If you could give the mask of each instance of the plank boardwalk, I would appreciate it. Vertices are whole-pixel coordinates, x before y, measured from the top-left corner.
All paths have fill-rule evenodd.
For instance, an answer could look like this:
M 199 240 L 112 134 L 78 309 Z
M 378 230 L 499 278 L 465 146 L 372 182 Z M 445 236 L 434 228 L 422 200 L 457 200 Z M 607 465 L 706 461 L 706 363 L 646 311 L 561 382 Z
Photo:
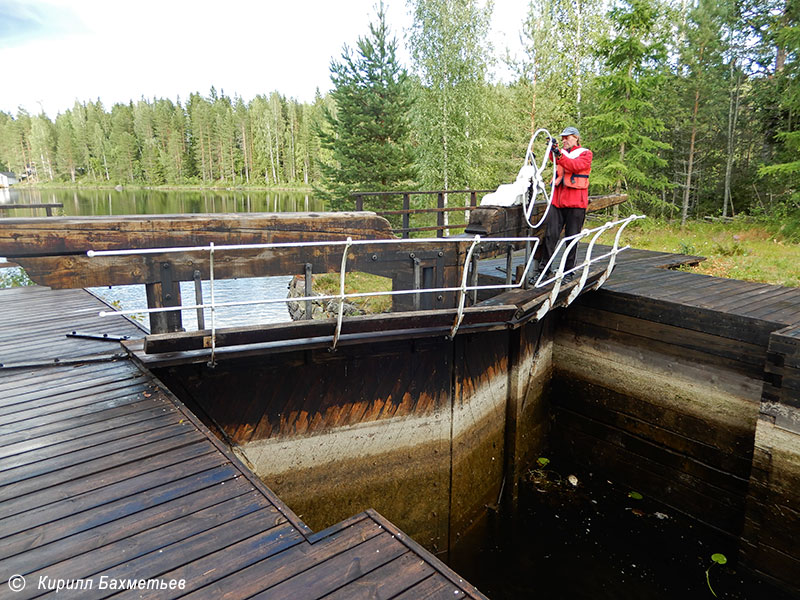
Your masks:
M 37 287 L 0 291 L 0 405 L 0 597 L 33 598 L 45 595 L 72 598 L 292 598 L 485 598 L 482 594 L 373 510 L 314 534 L 167 390 L 121 355 L 119 343 L 65 336 L 76 328 L 92 334 L 141 337 L 136 325 L 116 319 L 100 321 L 96 315 L 103 304 L 83 290 L 54 291 Z M 7 583 L 13 575 L 23 575 L 28 585 L 13 595 Z M 54 590 L 60 581 L 81 590 Z M 145 589 L 123 589 L 142 579 Z
M 765 327 L 771 330 L 800 322 L 800 289 L 728 279 L 672 269 L 679 266 L 701 262 L 702 257 L 636 249 L 628 249 L 618 255 L 615 270 L 602 289 L 616 296 L 634 298 L 640 303 L 648 300 L 667 302 L 675 307 L 696 310 L 707 314 L 716 313 L 727 318 L 763 323 Z M 505 258 L 482 261 L 478 267 L 483 281 L 494 279 L 496 283 L 505 277 Z M 594 256 L 605 254 L 611 247 L 596 245 Z M 579 245 L 577 264 L 585 257 L 586 245 Z M 524 258 L 520 253 L 514 256 L 513 267 L 524 264 Z M 606 264 L 601 262 L 598 268 Z

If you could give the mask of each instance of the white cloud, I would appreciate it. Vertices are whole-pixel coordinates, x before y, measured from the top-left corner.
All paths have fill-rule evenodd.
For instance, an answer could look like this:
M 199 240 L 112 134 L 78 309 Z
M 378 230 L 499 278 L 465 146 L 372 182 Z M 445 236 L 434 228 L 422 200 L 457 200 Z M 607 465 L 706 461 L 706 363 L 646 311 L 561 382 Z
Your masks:
M 47 39 L 30 39 L 12 47 L 0 47 L 0 63 L 9 66 L 14 78 L 0 89 L 0 110 L 14 113 L 19 105 L 34 113 L 43 108 L 51 117 L 71 107 L 74 101 L 101 99 L 107 108 L 116 103 L 147 97 L 186 98 L 190 92 L 207 93 L 212 85 L 230 95 L 241 95 L 245 100 L 275 90 L 307 102 L 312 99 L 316 88 L 326 91 L 330 87 L 329 68 L 331 58 L 339 58 L 343 44 L 353 45 L 358 37 L 366 34 L 377 0 L 350 0 L 338 3 L 320 0 L 293 2 L 229 0 L 225 3 L 178 0 L 139 0 L 133 4 L 104 0 L 59 1 L 34 4 L 54 20 L 46 25 L 63 32 Z M 496 14 L 505 20 L 494 40 L 498 51 L 515 40 L 524 15 L 525 0 L 505 0 L 497 3 Z M 403 46 L 403 30 L 411 21 L 404 1 L 387 2 L 387 17 L 399 44 Z M 407 53 L 401 49 L 400 57 L 405 60 Z

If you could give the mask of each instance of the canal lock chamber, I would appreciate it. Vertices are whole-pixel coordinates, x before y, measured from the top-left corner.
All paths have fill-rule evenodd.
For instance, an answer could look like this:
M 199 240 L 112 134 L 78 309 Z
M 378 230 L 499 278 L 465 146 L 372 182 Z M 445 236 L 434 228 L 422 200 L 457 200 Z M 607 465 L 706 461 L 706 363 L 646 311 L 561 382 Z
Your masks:
M 229 358 L 212 369 L 205 364 L 173 365 L 153 372 L 214 431 L 315 531 L 372 507 L 472 581 L 502 597 L 515 597 L 491 578 L 519 572 L 485 568 L 498 558 L 508 566 L 509 552 L 497 548 L 499 539 L 519 556 L 520 531 L 531 547 L 548 537 L 577 537 L 552 525 L 555 518 L 582 524 L 590 509 L 632 491 L 644 497 L 643 509 L 626 504 L 625 519 L 643 510 L 645 524 L 654 513 L 665 514 L 679 541 L 684 528 L 702 532 L 708 548 L 662 541 L 673 535 L 659 517 L 652 543 L 691 554 L 725 552 L 733 578 L 753 571 L 760 577 L 738 587 L 767 585 L 775 593 L 797 594 L 800 553 L 790 542 L 798 527 L 798 520 L 773 521 L 774 512 L 797 506 L 798 488 L 774 483 L 800 475 L 796 437 L 782 428 L 777 434 L 764 409 L 764 366 L 771 335 L 761 324 L 738 324 L 736 329 L 720 315 L 699 325 L 697 315 L 676 308 L 642 307 L 602 290 L 536 322 L 498 331 L 458 334 L 454 340 L 438 337 L 358 344 L 329 350 L 295 350 Z M 560 484 L 543 493 L 536 472 L 557 472 Z M 576 579 L 595 571 L 585 564 L 570 565 Z M 578 479 L 577 496 L 565 478 L 574 472 Z M 525 593 L 547 589 L 539 578 Z M 639 525 L 629 529 L 637 540 L 646 538 Z M 567 546 L 566 563 L 582 551 Z M 685 565 L 677 570 L 693 580 L 695 574 Z M 553 467 L 541 470 L 542 457 L 548 457 Z M 608 509 L 595 518 L 610 522 Z M 590 503 L 571 506 L 576 496 Z M 606 539 L 612 530 L 597 528 Z

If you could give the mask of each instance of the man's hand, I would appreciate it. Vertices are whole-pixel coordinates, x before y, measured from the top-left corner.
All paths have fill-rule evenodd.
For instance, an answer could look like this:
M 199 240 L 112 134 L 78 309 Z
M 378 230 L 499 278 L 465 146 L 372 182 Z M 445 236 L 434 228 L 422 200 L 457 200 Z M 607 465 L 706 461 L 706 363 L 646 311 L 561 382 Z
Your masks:
M 558 145 L 558 141 L 554 138 L 551 138 L 552 146 L 552 152 L 555 158 L 559 158 L 561 157 L 561 153 L 560 149 Z

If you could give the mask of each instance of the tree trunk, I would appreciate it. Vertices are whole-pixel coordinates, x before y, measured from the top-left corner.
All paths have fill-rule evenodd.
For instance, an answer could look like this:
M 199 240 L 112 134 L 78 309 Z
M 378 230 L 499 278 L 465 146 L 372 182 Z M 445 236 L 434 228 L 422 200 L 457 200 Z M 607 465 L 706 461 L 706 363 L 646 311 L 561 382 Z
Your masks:
M 206 175 L 205 152 L 205 143 L 203 137 L 203 129 L 201 124 L 199 127 L 199 136 L 201 156 L 201 166 L 202 178 L 205 183 L 206 180 Z
M 576 105 L 577 111 L 577 121 L 580 123 L 581 115 L 582 81 L 580 66 L 581 52 L 576 50 L 574 53 L 575 61 L 574 74 L 577 85 Z M 582 13 L 581 0 L 576 0 L 577 38 L 579 44 L 578 48 L 582 48 Z
M 247 138 L 244 124 L 243 122 L 241 127 L 242 131 L 242 137 L 243 143 L 242 143 L 244 155 L 245 180 L 248 185 L 250 182 L 249 168 L 248 159 Z
M 734 155 L 735 143 L 735 135 L 738 118 L 739 102 L 739 95 L 741 84 L 741 74 L 738 74 L 735 86 L 731 89 L 731 93 L 729 106 L 728 135 L 725 179 L 724 182 L 724 195 L 722 216 L 727 217 L 728 204 L 732 201 L 731 192 L 731 178 Z M 735 60 L 731 61 L 731 80 L 735 67 Z
M 448 171 L 449 167 L 448 162 L 448 145 L 447 126 L 448 122 L 447 115 L 447 93 L 445 89 L 443 93 L 443 117 L 442 121 L 443 143 L 443 170 L 444 188 L 445 192 L 443 198 L 443 208 L 447 208 L 448 204 L 448 195 L 447 193 L 449 181 L 449 175 Z M 444 212 L 443 217 L 443 223 L 445 227 L 444 236 L 450 235 L 447 227 L 449 224 L 448 212 Z
M 696 92 L 693 110 L 689 153 L 688 157 L 687 168 L 686 182 L 683 199 L 681 223 L 681 227 L 685 226 L 687 218 L 691 185 L 697 128 L 697 117 L 699 105 L 700 91 L 699 84 Z

